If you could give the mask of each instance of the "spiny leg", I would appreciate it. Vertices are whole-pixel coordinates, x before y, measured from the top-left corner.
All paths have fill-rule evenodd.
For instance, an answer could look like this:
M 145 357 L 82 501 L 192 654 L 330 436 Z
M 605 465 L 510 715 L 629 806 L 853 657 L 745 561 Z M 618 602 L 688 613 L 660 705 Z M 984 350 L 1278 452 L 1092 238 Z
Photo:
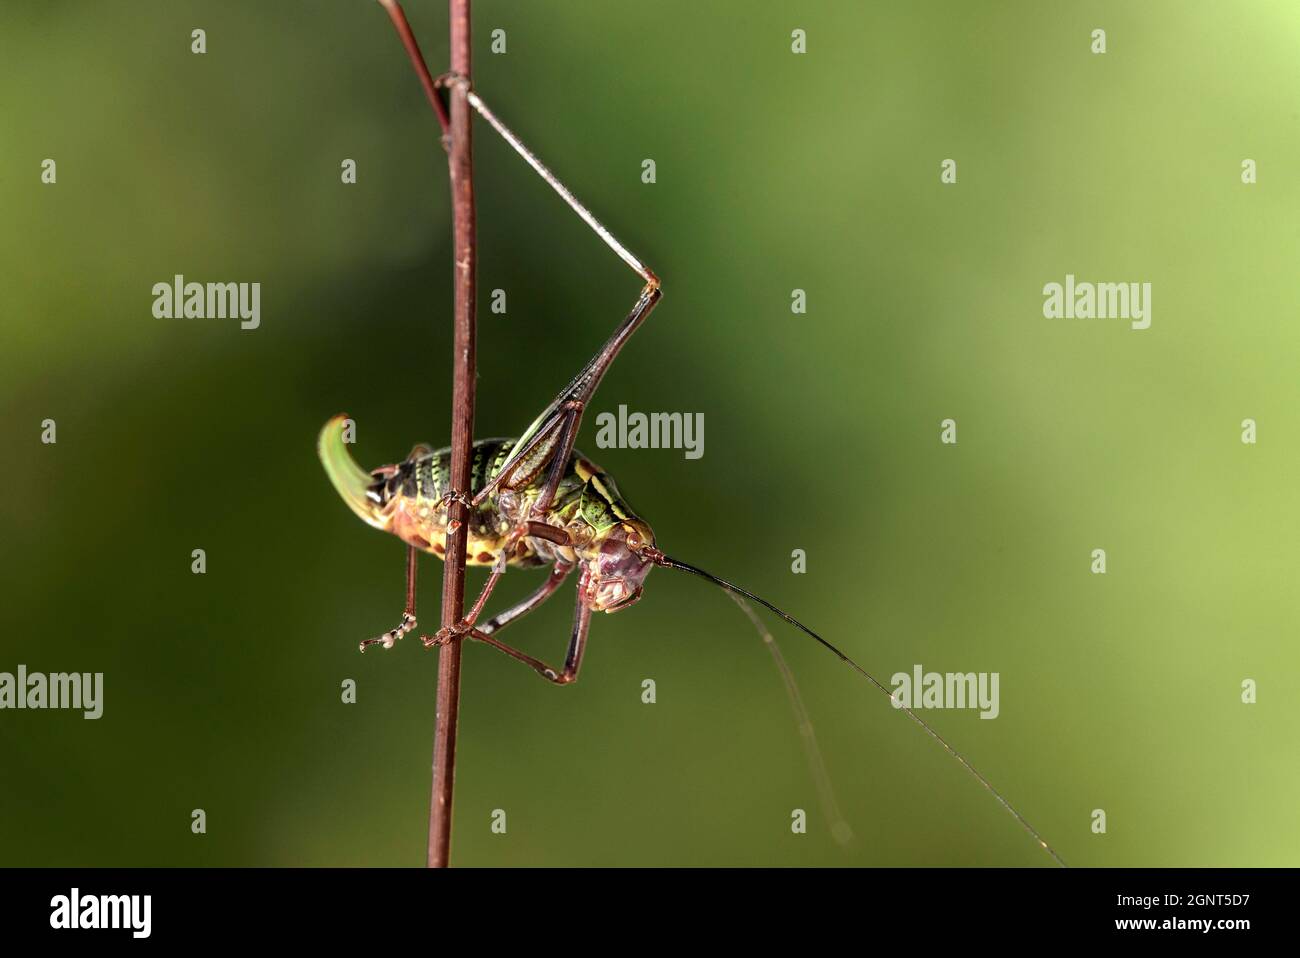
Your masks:
M 507 561 L 517 539 L 512 534 L 498 556 L 492 572 L 469 612 L 457 623 L 440 629 L 433 637 L 422 636 L 421 640 L 427 649 L 445 643 L 455 636 L 468 633 L 477 620 L 497 583 L 506 570 Z M 573 565 L 557 565 L 550 580 L 530 598 L 495 617 L 482 630 L 489 634 L 508 622 L 530 611 L 546 599 L 571 571 Z M 572 542 L 566 530 L 538 521 L 525 521 L 515 528 L 519 536 L 533 536 L 567 546 Z
M 483 630 L 472 628 L 466 633 L 468 637 L 483 642 L 528 665 L 544 678 L 558 685 L 566 685 L 576 681 L 586 648 L 592 610 L 583 604 L 579 595 L 577 599 L 573 629 L 563 670 L 559 672 L 544 662 L 499 641 Z
M 574 565 L 556 564 L 545 583 L 527 597 L 515 605 L 497 614 L 476 629 L 481 633 L 487 635 L 495 634 L 513 622 L 538 608 L 555 593 L 574 569 Z
M 378 637 L 365 640 L 360 643 L 360 651 L 364 653 L 367 647 L 378 643 L 386 649 L 391 649 L 397 640 L 416 628 L 416 589 L 418 562 L 418 551 L 415 546 L 408 545 L 406 568 L 406 599 L 401 621 L 398 627 L 382 634 Z
M 364 653 L 367 647 L 377 644 L 383 645 L 384 649 L 391 649 L 396 641 L 416 628 L 416 592 L 419 550 L 414 546 L 408 544 L 406 570 L 406 602 L 399 626 L 375 638 L 369 639 L 360 643 L 360 651 Z M 408 455 L 407 461 L 415 461 L 430 454 L 431 450 L 427 444 L 417 443 Z M 372 470 L 371 475 L 377 479 L 388 479 L 398 471 L 398 465 L 391 465 Z
M 627 340 L 649 314 L 661 296 L 660 282 L 656 274 L 618 240 L 529 148 L 497 117 L 476 92 L 469 90 L 468 101 L 494 129 L 565 202 L 645 283 L 631 312 L 601 349 L 521 436 L 514 450 L 495 478 L 475 495 L 473 502 L 480 505 L 500 484 L 507 488 L 520 488 L 531 484 L 548 462 L 552 462 L 552 471 L 531 513 L 532 518 L 542 518 L 553 499 L 577 434 L 583 410 L 589 403 L 605 373 Z M 468 82 L 463 78 L 447 74 L 436 81 L 440 85 Z M 519 467 L 526 463 L 530 466 L 518 476 Z
M 525 431 L 495 477 L 474 495 L 469 505 L 476 508 L 500 487 L 517 491 L 531 486 L 549 464 L 545 481 L 526 518 L 511 532 L 506 544 L 506 555 L 527 532 L 528 522 L 545 519 L 565 473 L 581 423 L 582 414 L 614 359 L 661 298 L 659 277 L 626 248 L 526 146 L 495 115 L 474 91 L 468 90 L 467 99 L 502 138 L 555 190 L 570 207 L 645 283 L 630 313 L 618 326 L 608 340 Z M 429 644 L 465 633 L 473 620 L 464 621 L 441 631 Z M 480 610 L 500 577 L 494 572 L 473 607 Z M 435 81 L 437 87 L 469 83 L 465 77 L 447 74 Z
M 576 197 L 559 179 L 516 135 L 499 120 L 475 91 L 470 90 L 467 95 L 468 101 L 494 129 L 561 197 L 588 226 L 631 268 L 641 276 L 648 286 L 658 287 L 659 282 L 654 273 L 623 245 Z M 448 78 L 439 78 L 444 84 Z
M 505 571 L 507 554 L 503 549 L 477 599 L 467 613 L 456 623 L 443 627 L 433 636 L 421 636 L 421 641 L 427 649 L 439 645 L 444 644 L 454 637 L 467 633 L 476 621 L 497 583 Z
M 521 436 L 515 450 L 495 478 L 474 496 L 471 505 L 481 504 L 502 482 L 517 482 L 513 474 L 525 453 L 541 453 L 537 463 L 538 472 L 556 453 L 566 465 L 581 419 L 581 414 L 607 369 L 630 336 L 650 312 L 661 296 L 659 277 L 613 235 L 557 176 L 504 124 L 469 85 L 468 78 L 451 72 L 432 79 L 397 0 L 381 0 L 399 33 L 446 136 L 449 126 L 446 109 L 436 91 L 453 85 L 465 87 L 467 101 L 628 267 L 638 274 L 645 284 L 630 315 L 617 329 L 609 341 Z M 554 496 L 565 466 L 553 467 L 539 503 L 544 505 L 531 511 L 530 518 L 542 518 Z M 535 437 L 544 438 L 551 446 L 539 448 Z M 463 495 L 449 497 L 463 503 Z M 527 486 L 533 480 L 530 476 L 522 485 Z
M 478 506 L 500 486 L 509 489 L 525 488 L 534 482 L 549 463 L 552 468 L 538 505 L 545 499 L 545 508 L 549 508 L 575 442 L 582 415 L 607 371 L 627 341 L 649 314 L 660 298 L 658 287 L 647 286 L 630 312 L 602 347 L 525 431 L 495 476 L 473 497 L 472 504 Z M 533 517 L 543 514 L 533 510 Z

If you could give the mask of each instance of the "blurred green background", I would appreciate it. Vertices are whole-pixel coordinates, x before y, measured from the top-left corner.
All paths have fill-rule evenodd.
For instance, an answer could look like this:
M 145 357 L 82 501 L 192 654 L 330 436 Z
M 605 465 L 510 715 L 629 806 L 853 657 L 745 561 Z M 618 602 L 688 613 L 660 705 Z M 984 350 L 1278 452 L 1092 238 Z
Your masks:
M 1296 241 L 1300 196 L 1295 3 L 694 3 L 476 2 L 476 88 L 664 281 L 665 300 L 610 373 L 593 409 L 703 412 L 706 451 L 596 449 L 593 414 L 578 444 L 613 473 L 667 550 L 759 591 L 841 644 L 881 678 L 913 668 L 1001 673 L 1001 717 L 948 710 L 927 715 L 1075 865 L 1298 865 L 1297 605 Z M 392 652 L 358 655 L 356 641 L 394 625 L 402 600 L 403 547 L 355 520 L 330 489 L 314 454 L 318 427 L 339 410 L 356 417 L 358 458 L 374 466 L 448 439 L 451 292 L 447 169 L 428 107 L 383 11 L 366 1 L 5 3 L 0 9 L 3 486 L 0 490 L 0 671 L 104 671 L 105 716 L 91 723 L 74 712 L 0 712 L 0 865 L 414 865 L 423 863 L 436 658 L 410 636 Z M 581 682 L 562 691 L 482 645 L 466 651 L 453 858 L 460 865 L 1051 864 L 965 772 L 866 684 L 797 632 L 772 626 L 801 682 L 854 843 L 831 841 L 778 675 L 752 629 L 729 600 L 697 580 L 656 571 L 636 609 L 597 619 Z M 481 121 L 476 128 L 481 291 L 478 435 L 517 434 L 599 344 L 632 303 L 639 283 Z M 1070 271 L 1083 280 L 1152 282 L 1154 324 L 1043 319 L 1041 288 Z M 242 332 L 235 321 L 154 319 L 151 286 L 179 272 L 191 280 L 261 282 L 261 329 Z M 570 591 L 509 633 L 528 652 L 561 660 L 573 605 Z M 410 0 L 407 9 L 434 71 L 447 62 L 445 3 Z M 420 620 L 436 622 L 441 564 L 425 559 Z M 511 573 L 497 596 L 521 597 L 542 573 Z M 939 421 L 957 420 L 959 444 L 940 445 Z M 791 809 L 808 810 L 809 834 L 790 834 Z M 1092 549 L 1107 549 L 1109 574 L 1089 574 Z M 43 158 L 57 159 L 58 185 L 39 183 Z M 939 164 L 958 160 L 958 184 L 940 185 Z M 1245 157 L 1259 161 L 1258 185 L 1239 182 Z M 1245 417 L 1259 421 L 1258 445 L 1239 441 Z M 507 290 L 507 314 L 487 311 L 492 289 Z M 191 809 L 207 811 L 207 835 L 190 834 Z M 58 421 L 58 445 L 40 444 L 44 418 Z M 207 550 L 207 575 L 190 574 L 192 549 Z M 342 159 L 357 160 L 358 183 L 340 184 Z M 1258 704 L 1239 702 L 1244 678 L 1258 681 Z M 790 53 L 792 29 L 807 30 L 808 53 Z M 1106 29 L 1109 53 L 1089 52 L 1095 27 Z M 808 313 L 791 314 L 793 288 L 807 290 Z M 207 31 L 207 54 L 190 53 L 192 29 Z M 657 704 L 641 704 L 642 679 L 657 681 Z M 507 810 L 507 835 L 489 831 L 495 808 Z M 807 550 L 807 574 L 791 574 L 794 548 Z M 495 28 L 506 30 L 507 53 L 488 52 Z M 657 161 L 657 183 L 641 183 L 642 159 Z M 343 680 L 358 682 L 358 703 L 340 702 Z

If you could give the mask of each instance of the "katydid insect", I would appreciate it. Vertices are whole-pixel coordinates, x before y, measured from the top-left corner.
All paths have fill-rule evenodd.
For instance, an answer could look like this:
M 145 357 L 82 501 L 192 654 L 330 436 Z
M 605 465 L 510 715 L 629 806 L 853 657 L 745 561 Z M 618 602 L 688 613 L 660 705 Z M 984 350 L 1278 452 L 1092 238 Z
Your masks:
M 758 627 L 782 671 L 797 714 L 803 711 L 796 686 L 773 640 L 744 599 L 753 600 L 821 644 L 891 700 L 890 690 L 838 647 L 768 600 L 658 549 L 652 527 L 629 506 L 611 476 L 574 448 L 583 413 L 615 358 L 662 297 L 659 278 L 617 240 L 471 90 L 469 103 L 644 282 L 633 308 L 601 348 L 518 438 L 480 440 L 474 443 L 470 496 L 463 497 L 469 516 L 467 564 L 492 567 L 486 583 L 462 620 L 421 640 L 430 649 L 464 637 L 482 642 L 527 665 L 553 684 L 568 685 L 579 677 L 593 613 L 622 611 L 640 600 L 647 574 L 656 567 L 688 572 L 730 592 Z M 407 563 L 415 563 L 415 549 L 443 557 L 451 501 L 450 450 L 417 445 L 404 461 L 367 471 L 355 462 L 345 443 L 346 416 L 330 418 L 319 435 L 318 452 L 330 481 L 352 511 L 367 524 L 400 537 L 411 549 Z M 499 640 L 496 633 L 546 602 L 575 570 L 579 571 L 574 622 L 564 664 L 556 668 Z M 481 622 L 489 597 L 508 567 L 552 567 L 547 579 L 529 598 Z M 913 709 L 896 700 L 892 701 L 970 773 L 1060 866 L 1064 861 L 1002 794 Z M 408 565 L 407 605 L 396 628 L 361 643 L 361 651 L 375 644 L 387 648 L 416 628 L 412 566 Z M 811 738 L 810 758 L 826 802 L 828 793 Z

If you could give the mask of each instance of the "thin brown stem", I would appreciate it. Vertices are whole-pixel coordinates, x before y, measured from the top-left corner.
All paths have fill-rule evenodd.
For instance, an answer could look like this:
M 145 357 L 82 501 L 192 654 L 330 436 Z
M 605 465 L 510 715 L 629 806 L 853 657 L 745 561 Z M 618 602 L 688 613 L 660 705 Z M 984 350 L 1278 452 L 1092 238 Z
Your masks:
M 438 120 L 442 133 L 442 141 L 445 148 L 449 149 L 450 119 L 446 108 L 439 93 L 437 85 L 428 68 L 403 10 L 397 0 L 377 0 L 388 14 L 398 34 Z
M 454 339 L 450 480 L 453 497 L 449 505 L 442 600 L 442 627 L 449 628 L 462 619 L 468 523 L 468 507 L 475 398 L 476 341 L 476 285 L 475 210 L 472 169 L 471 108 L 467 99 L 471 71 L 470 38 L 470 0 L 449 0 L 451 69 L 457 79 L 450 84 L 449 164 L 453 211 Z M 439 650 L 436 715 L 432 763 L 432 786 L 429 821 L 428 867 L 447 867 L 449 859 L 456 738 L 458 719 L 462 640 L 457 636 Z

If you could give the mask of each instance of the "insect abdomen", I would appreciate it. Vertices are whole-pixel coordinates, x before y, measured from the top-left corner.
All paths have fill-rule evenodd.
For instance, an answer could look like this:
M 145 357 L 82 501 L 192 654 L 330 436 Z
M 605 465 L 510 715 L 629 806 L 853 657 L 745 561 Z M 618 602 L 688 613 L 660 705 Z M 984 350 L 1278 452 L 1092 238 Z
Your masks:
M 440 502 L 450 491 L 450 448 L 444 448 L 401 462 L 372 488 L 387 519 L 386 528 L 408 542 L 441 558 L 444 554 L 448 507 Z M 550 524 L 570 528 L 576 539 L 586 540 L 629 514 L 610 477 L 576 451 L 561 481 L 547 519 Z M 515 490 L 498 490 L 470 515 L 467 564 L 493 565 L 508 533 L 539 492 L 545 471 L 530 486 Z M 493 438 L 474 442 L 471 464 L 471 494 L 477 493 L 499 474 L 516 443 L 515 439 Z M 548 543 L 525 541 L 525 551 L 510 557 L 511 564 L 534 564 L 553 560 L 555 551 Z

